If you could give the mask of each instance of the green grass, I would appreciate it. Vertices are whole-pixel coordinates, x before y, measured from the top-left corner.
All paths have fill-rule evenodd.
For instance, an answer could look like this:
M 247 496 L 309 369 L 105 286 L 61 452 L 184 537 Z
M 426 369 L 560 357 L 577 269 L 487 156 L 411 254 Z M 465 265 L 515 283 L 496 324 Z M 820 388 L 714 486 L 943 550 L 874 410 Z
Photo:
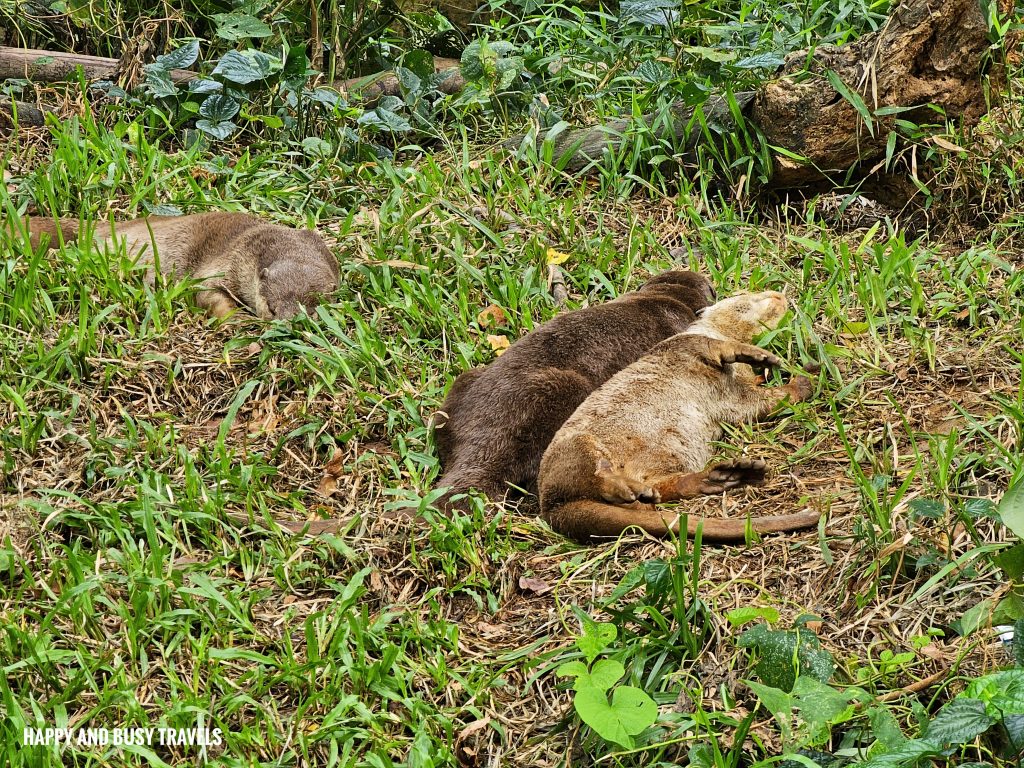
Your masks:
M 838 662 L 835 684 L 889 696 L 887 710 L 907 736 L 915 736 L 926 711 L 962 690 L 965 680 L 1008 663 L 985 628 L 958 637 L 951 626 L 984 599 L 1002 596 L 1006 581 L 988 557 L 1009 543 L 991 508 L 1020 468 L 1024 408 L 1020 348 L 1024 286 L 1007 221 L 961 240 L 926 231 L 918 240 L 882 227 L 843 234 L 796 217 L 782 223 L 719 200 L 698 182 L 668 196 L 646 180 L 604 170 L 596 182 L 566 179 L 541 162 L 518 164 L 466 144 L 403 165 L 306 161 L 290 143 L 177 150 L 129 118 L 96 121 L 87 113 L 13 142 L 2 158 L 20 169 L 0 192 L 4 218 L 27 209 L 82 218 L 131 217 L 168 205 L 185 212 L 244 208 L 285 223 L 321 226 L 342 266 L 343 287 L 316 315 L 283 325 L 242 317 L 211 323 L 195 309 L 188 283 L 149 289 L 123 259 L 84 242 L 47 253 L 0 234 L 0 505 L 9 536 L 0 546 L 0 752 L 9 766 L 196 765 L 198 751 L 180 747 L 47 749 L 21 747 L 23 727 L 217 727 L 225 738 L 205 756 L 216 765 L 321 766 L 654 765 L 710 754 L 708 765 L 749 765 L 782 752 L 780 731 L 741 682 L 752 674 L 727 615 L 737 607 L 774 608 L 787 628 L 801 613 L 821 616 L 820 640 Z M 822 530 L 746 548 L 696 548 L 633 537 L 596 547 L 578 547 L 551 533 L 530 508 L 484 507 L 451 521 L 428 513 L 424 525 L 388 523 L 380 513 L 407 504 L 425 509 L 438 466 L 427 425 L 455 374 L 493 359 L 488 332 L 516 338 L 558 311 L 545 285 L 547 248 L 566 252 L 570 308 L 611 299 L 671 264 L 674 246 L 688 247 L 688 265 L 709 274 L 721 295 L 745 289 L 785 288 L 794 304 L 790 319 L 762 340 L 798 371 L 820 362 L 816 395 L 767 423 L 728 430 L 719 452 L 766 456 L 774 477 L 767 487 L 694 504 L 693 514 L 822 510 L 830 516 Z M 575 655 L 579 611 L 621 626 L 609 653 L 660 706 L 659 723 L 625 754 L 579 725 L 554 667 Z M 874 741 L 862 710 L 814 746 L 851 749 Z M 350 520 L 338 535 L 296 538 L 272 522 L 322 517 Z M 981 741 L 962 748 L 953 758 L 1014 765 Z M 477 313 L 495 303 L 509 322 L 485 330 Z M 341 467 L 332 494 L 317 492 L 334 456 Z M 945 669 L 920 695 L 897 689 Z M 880 665 L 881 650 L 912 652 L 912 659 Z

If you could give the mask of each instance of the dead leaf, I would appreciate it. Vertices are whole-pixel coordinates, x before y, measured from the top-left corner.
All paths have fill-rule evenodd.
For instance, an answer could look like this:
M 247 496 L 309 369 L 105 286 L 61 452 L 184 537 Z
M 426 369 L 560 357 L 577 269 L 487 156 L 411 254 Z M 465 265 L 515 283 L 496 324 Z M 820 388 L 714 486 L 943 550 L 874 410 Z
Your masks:
M 518 581 L 519 587 L 524 593 L 532 593 L 538 596 L 545 594 L 553 589 L 550 585 L 543 580 L 527 576 L 521 576 Z
M 395 269 L 402 269 L 425 270 L 429 268 L 425 265 L 413 262 L 401 260 L 382 260 L 380 261 L 370 261 L 366 263 L 370 266 L 386 266 Z
M 965 148 L 959 146 L 947 140 L 937 136 L 933 136 L 932 139 L 933 143 L 940 147 L 949 151 L 962 152 L 968 152 Z
M 337 488 L 338 481 L 343 473 L 343 454 L 340 449 L 336 449 L 324 469 L 324 475 L 318 487 L 318 493 L 324 496 L 330 496 Z
M 254 356 L 258 354 L 262 351 L 262 345 L 258 341 L 254 341 L 245 348 L 249 356 Z
M 507 322 L 507 318 L 502 308 L 495 304 L 491 304 L 483 310 L 477 315 L 477 321 L 483 328 L 495 327 L 503 325 Z
M 500 356 L 510 345 L 509 339 L 507 337 L 500 335 L 487 335 L 486 338 L 490 345 L 496 356 Z
M 466 725 L 457 735 L 455 742 L 455 749 L 459 765 L 465 768 L 475 768 L 479 763 L 478 755 L 479 751 L 475 744 L 471 746 L 467 743 L 473 736 L 487 727 L 491 721 L 488 716 Z
M 509 635 L 509 629 L 507 625 L 503 624 L 491 624 L 481 621 L 475 625 L 482 637 L 487 638 L 503 637 Z

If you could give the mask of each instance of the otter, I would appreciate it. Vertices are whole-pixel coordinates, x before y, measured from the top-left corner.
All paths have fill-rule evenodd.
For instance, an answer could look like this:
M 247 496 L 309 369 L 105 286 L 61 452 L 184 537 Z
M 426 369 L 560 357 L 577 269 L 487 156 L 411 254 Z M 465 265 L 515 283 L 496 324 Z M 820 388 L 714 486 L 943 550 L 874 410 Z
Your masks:
M 651 278 L 639 289 L 609 302 L 559 315 L 520 338 L 492 363 L 458 375 L 434 420 L 434 438 L 443 472 L 436 486 L 450 488 L 434 505 L 446 510 L 456 506 L 467 509 L 465 501 L 453 506 L 451 497 L 474 488 L 497 501 L 521 490 L 535 495 L 537 473 L 544 450 L 560 426 L 586 397 L 615 373 L 636 360 L 657 343 L 682 331 L 696 320 L 696 313 L 716 299 L 714 289 L 705 276 L 689 271 L 671 270 Z
M 685 499 L 764 481 L 766 468 L 762 460 L 742 459 L 704 469 L 711 458 L 711 442 L 722 434 L 721 422 L 740 423 L 764 417 L 787 398 L 793 403 L 808 398 L 812 387 L 807 377 L 793 377 L 785 386 L 761 387 L 751 367 L 768 368 L 782 364 L 774 354 L 748 343 L 761 329 L 775 327 L 788 309 L 783 293 L 767 292 L 729 297 L 701 311 L 699 319 L 685 331 L 662 342 L 591 394 L 554 436 L 543 457 L 538 478 L 542 517 L 557 531 L 583 542 L 594 537 L 616 536 L 633 525 L 659 537 L 678 531 L 678 514 L 654 507 L 660 502 Z M 686 532 L 692 536 L 701 525 L 703 540 L 716 542 L 743 541 L 747 527 L 746 520 L 689 519 Z M 816 525 L 818 513 L 802 513 L 750 520 L 750 528 L 759 533 L 791 531 Z
M 127 254 L 150 267 L 145 278 L 152 284 L 158 265 L 160 273 L 180 277 L 189 276 L 204 282 L 196 297 L 197 304 L 213 316 L 221 318 L 242 305 L 259 317 L 269 319 L 290 319 L 302 308 L 312 312 L 321 296 L 337 290 L 340 276 L 338 264 L 316 231 L 295 229 L 266 222 L 249 214 L 229 212 L 211 212 L 181 216 L 153 216 L 115 224 L 99 222 L 94 226 L 95 237 L 104 239 L 111 248 L 124 240 Z M 66 242 L 74 241 L 79 236 L 79 224 L 76 220 L 29 217 L 26 221 L 32 247 L 38 247 L 44 235 L 55 248 L 58 235 Z M 17 234 L 17 227 L 7 228 Z

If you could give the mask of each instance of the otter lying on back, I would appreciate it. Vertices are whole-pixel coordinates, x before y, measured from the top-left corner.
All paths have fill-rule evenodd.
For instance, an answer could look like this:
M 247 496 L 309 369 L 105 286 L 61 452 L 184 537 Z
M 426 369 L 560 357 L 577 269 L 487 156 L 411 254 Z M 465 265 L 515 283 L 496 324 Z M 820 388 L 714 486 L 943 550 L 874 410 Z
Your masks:
M 105 239 L 111 248 L 123 239 L 129 256 L 154 267 L 147 271 L 147 281 L 154 282 L 157 261 L 161 273 L 180 277 L 190 276 L 204 282 L 196 298 L 198 305 L 217 317 L 222 317 L 242 305 L 261 318 L 289 319 L 303 306 L 312 311 L 322 296 L 337 290 L 339 282 L 338 264 L 316 231 L 271 224 L 247 213 L 213 212 L 176 217 L 154 216 L 116 224 L 97 222 L 95 232 L 97 239 Z M 56 247 L 58 230 L 66 243 L 78 237 L 79 222 L 68 219 L 55 220 L 32 216 L 27 221 L 32 246 L 37 247 L 43 235 L 48 235 L 51 247 Z
M 498 501 L 515 486 L 535 493 L 537 472 L 543 452 L 556 431 L 586 397 L 615 373 L 640 357 L 657 343 L 687 328 L 696 318 L 696 312 L 714 300 L 714 289 L 706 278 L 690 271 L 668 271 L 650 279 L 644 286 L 613 301 L 556 316 L 518 340 L 490 365 L 466 371 L 455 379 L 436 419 L 434 436 L 444 473 L 436 485 L 451 489 L 437 504 L 448 507 L 451 496 L 475 488 Z
M 729 298 L 703 310 L 698 321 L 687 330 L 657 345 L 650 353 L 612 377 L 574 412 L 554 437 L 544 455 L 538 480 L 542 515 L 556 530 L 579 540 L 600 536 L 616 536 L 632 525 L 659 536 L 678 530 L 678 514 L 656 509 L 657 502 L 690 498 L 764 480 L 764 461 L 745 459 L 703 470 L 712 456 L 710 443 L 721 434 L 721 423 L 741 423 L 765 416 L 786 398 L 796 402 L 810 395 L 810 380 L 798 376 L 782 387 L 761 387 L 748 364 L 763 368 L 781 364 L 773 354 L 748 343 L 764 327 L 774 328 L 788 309 L 782 293 L 766 292 Z M 688 519 L 688 534 L 703 526 L 703 539 L 711 541 L 744 540 L 746 520 Z M 750 520 L 756 532 L 781 532 L 814 526 L 820 516 L 814 512 Z

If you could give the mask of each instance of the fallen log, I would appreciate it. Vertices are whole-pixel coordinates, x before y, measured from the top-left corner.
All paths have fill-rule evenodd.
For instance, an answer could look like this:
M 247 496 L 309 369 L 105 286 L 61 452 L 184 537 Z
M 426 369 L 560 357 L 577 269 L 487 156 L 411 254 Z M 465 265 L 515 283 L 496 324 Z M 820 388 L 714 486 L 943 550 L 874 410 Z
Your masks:
M 14 128 L 15 122 L 20 125 L 38 127 L 45 124 L 45 114 L 52 110 L 42 109 L 33 104 L 4 97 L 0 97 L 0 134 L 6 134 Z
M 791 54 L 776 76 L 753 93 L 736 95 L 744 118 L 760 131 L 772 152 L 773 170 L 768 184 L 775 189 L 817 184 L 835 174 L 868 168 L 885 154 L 888 137 L 897 119 L 934 124 L 944 118 L 970 124 L 986 111 L 982 71 L 990 46 L 979 0 L 902 0 L 882 28 L 843 46 L 825 45 Z M 572 172 L 586 170 L 607 152 L 614 152 L 621 144 L 624 132 L 640 126 L 683 144 L 684 152 L 692 152 L 706 137 L 688 128 L 694 109 L 679 102 L 669 109 L 670 120 L 656 121 L 655 115 L 564 131 L 553 140 L 555 163 Z M 702 107 L 708 121 L 721 123 L 725 132 L 735 125 L 722 97 L 712 97 Z M 520 136 L 505 145 L 513 150 L 527 138 Z
M 372 103 L 387 95 L 401 96 L 401 88 L 396 74 L 392 71 L 383 71 L 372 75 L 335 81 L 332 86 L 347 96 L 356 97 L 363 103 Z M 459 93 L 465 88 L 465 81 L 461 74 L 459 60 L 438 57 L 434 57 L 434 68 L 436 73 L 450 73 L 437 87 L 441 93 L 452 95 Z
M 80 66 L 87 80 L 116 80 L 118 74 L 119 60 L 109 58 L 63 52 L 58 52 L 35 49 L 25 49 L 0 46 L 0 80 L 11 79 L 24 79 L 36 82 L 61 82 L 73 76 Z M 176 83 L 183 83 L 198 77 L 197 73 L 186 70 L 170 70 L 170 79 Z

